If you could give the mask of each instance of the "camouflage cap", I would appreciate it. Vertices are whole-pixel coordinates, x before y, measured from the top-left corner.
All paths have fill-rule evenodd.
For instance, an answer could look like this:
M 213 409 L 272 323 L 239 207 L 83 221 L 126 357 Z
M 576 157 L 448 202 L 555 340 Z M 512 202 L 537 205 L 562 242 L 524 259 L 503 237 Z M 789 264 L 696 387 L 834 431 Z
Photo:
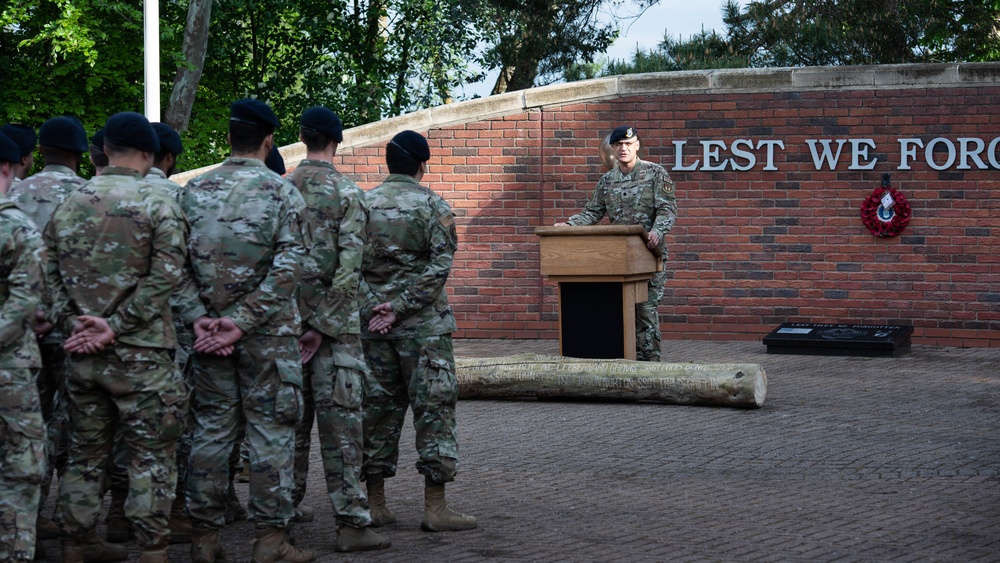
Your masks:
M 16 143 L 0 131 L 0 162 L 7 162 L 14 163 L 19 162 L 21 158 L 20 149 Z
M 0 132 L 5 135 L 17 145 L 21 153 L 21 157 L 27 156 L 33 152 L 37 143 L 38 138 L 34 129 L 25 125 L 17 124 L 8 124 L 0 127 Z
M 318 106 L 307 109 L 301 116 L 300 125 L 303 129 L 311 130 L 323 134 L 339 144 L 343 139 L 342 130 L 342 122 L 338 115 L 329 109 L 322 106 Z
M 64 116 L 57 116 L 46 121 L 39 130 L 39 142 L 41 146 L 59 149 L 71 152 L 84 152 L 88 150 L 86 131 L 80 121 L 75 118 Z
M 616 143 L 622 140 L 632 140 L 637 138 L 637 132 L 633 127 L 625 125 L 621 125 L 612 132 L 609 139 L 609 143 L 612 144 Z
M 105 141 L 121 147 L 129 147 L 144 151 L 156 153 L 160 151 L 160 143 L 156 132 L 146 117 L 134 112 L 120 112 L 109 117 L 104 128 Z
M 430 153 L 429 146 L 425 137 L 417 132 L 410 130 L 405 130 L 394 136 L 390 142 L 406 154 L 419 162 L 424 162 L 430 159 Z
M 183 151 L 183 145 L 179 134 L 171 127 L 165 123 L 155 122 L 152 126 L 157 135 L 161 146 L 160 150 L 164 152 L 169 152 L 175 155 L 180 155 Z
M 269 126 L 275 128 L 279 127 L 280 123 L 276 115 L 270 107 L 265 103 L 259 100 L 246 98 L 233 102 L 230 107 L 230 120 L 261 126 Z

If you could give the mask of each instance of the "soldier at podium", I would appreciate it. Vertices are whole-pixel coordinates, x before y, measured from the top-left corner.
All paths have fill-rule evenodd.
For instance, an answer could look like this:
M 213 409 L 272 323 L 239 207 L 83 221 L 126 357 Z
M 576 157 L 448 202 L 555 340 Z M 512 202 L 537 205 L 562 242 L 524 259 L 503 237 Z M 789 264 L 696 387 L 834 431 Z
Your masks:
M 616 128 L 608 137 L 617 164 L 600 179 L 590 200 L 581 212 L 572 216 L 565 222 L 555 223 L 555 226 L 581 226 L 597 224 L 606 214 L 614 225 L 641 225 L 648 233 L 648 248 L 659 248 L 665 260 L 667 254 L 664 237 L 671 229 L 676 219 L 677 209 L 675 197 L 674 183 L 662 166 L 638 158 L 639 137 L 635 127 L 623 125 Z M 660 326 L 657 308 L 663 294 L 666 270 L 655 273 L 648 283 L 648 300 L 636 306 L 636 335 L 637 359 L 641 361 L 660 361 Z

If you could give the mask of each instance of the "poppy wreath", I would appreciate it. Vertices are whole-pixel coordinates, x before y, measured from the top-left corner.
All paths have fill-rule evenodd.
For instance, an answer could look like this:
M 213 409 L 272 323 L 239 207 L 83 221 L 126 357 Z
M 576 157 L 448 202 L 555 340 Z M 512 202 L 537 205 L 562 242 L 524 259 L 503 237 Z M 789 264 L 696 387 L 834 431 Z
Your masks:
M 873 235 L 880 237 L 890 237 L 899 235 L 908 224 L 911 216 L 911 207 L 901 192 L 891 187 L 877 187 L 865 200 L 861 207 L 861 215 L 863 223 Z M 882 206 L 881 200 L 886 192 L 890 194 L 894 202 L 893 206 L 887 209 Z

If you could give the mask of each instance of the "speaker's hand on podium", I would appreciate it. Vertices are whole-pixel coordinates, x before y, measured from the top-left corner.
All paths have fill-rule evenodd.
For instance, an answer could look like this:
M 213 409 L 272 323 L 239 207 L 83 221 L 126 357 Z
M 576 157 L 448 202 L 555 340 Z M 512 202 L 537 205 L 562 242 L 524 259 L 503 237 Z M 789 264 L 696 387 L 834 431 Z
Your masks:
M 659 235 L 653 233 L 649 233 L 647 237 L 647 247 L 651 249 L 656 248 L 661 240 Z

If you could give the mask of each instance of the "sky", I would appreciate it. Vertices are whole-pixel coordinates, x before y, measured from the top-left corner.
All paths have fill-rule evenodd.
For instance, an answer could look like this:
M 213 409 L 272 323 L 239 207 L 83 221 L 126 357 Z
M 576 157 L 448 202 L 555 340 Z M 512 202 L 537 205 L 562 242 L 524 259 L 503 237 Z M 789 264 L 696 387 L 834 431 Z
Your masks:
M 661 0 L 658 4 L 648 9 L 632 21 L 623 21 L 620 36 L 607 52 L 607 59 L 630 59 L 638 46 L 646 50 L 654 49 L 662 41 L 665 31 L 672 37 L 686 40 L 704 30 L 709 31 L 714 30 L 722 32 L 724 28 L 722 21 L 722 6 L 726 0 Z M 470 98 L 475 95 L 488 96 L 497 77 L 495 72 L 488 76 L 484 82 L 465 88 L 465 95 Z M 639 11 L 626 1 L 617 15 L 623 19 Z M 745 6 L 749 0 L 739 0 L 740 5 Z

